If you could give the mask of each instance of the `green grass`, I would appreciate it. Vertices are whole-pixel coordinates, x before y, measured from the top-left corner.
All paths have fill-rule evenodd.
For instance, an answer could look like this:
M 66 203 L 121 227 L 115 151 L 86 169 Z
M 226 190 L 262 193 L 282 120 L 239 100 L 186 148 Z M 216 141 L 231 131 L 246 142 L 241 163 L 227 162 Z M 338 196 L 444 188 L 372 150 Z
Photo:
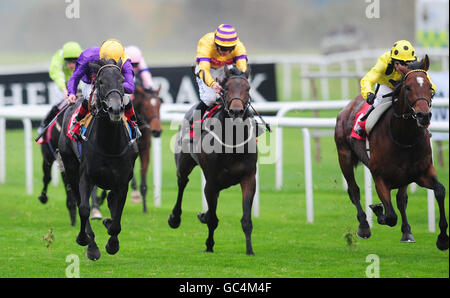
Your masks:
M 284 129 L 284 185 L 281 191 L 275 191 L 274 164 L 260 165 L 260 216 L 253 219 L 253 247 L 256 255 L 251 257 L 245 254 L 245 239 L 240 224 L 242 213 L 240 188 L 235 186 L 222 192 L 218 204 L 219 225 L 216 231 L 214 253 L 204 253 L 207 227 L 198 221 L 196 214 L 201 211 L 201 186 L 199 169 L 194 169 L 184 196 L 181 226 L 175 231 L 168 226 L 167 219 L 175 202 L 177 190 L 173 154 L 167 149 L 163 150 L 163 177 L 162 206 L 157 208 L 152 205 L 152 186 L 149 191 L 149 214 L 142 214 L 142 207 L 128 200 L 124 209 L 119 253 L 109 256 L 104 249 L 108 236 L 100 220 L 92 222 L 102 257 L 96 263 L 85 258 L 85 249 L 74 242 L 79 230 L 79 219 L 75 227 L 70 227 L 63 186 L 49 186 L 49 203 L 43 205 L 37 199 L 42 183 L 40 148 L 34 145 L 34 194 L 26 195 L 23 140 L 23 130 L 9 130 L 6 137 L 7 149 L 7 161 L 6 184 L 0 185 L 0 277 L 65 277 L 66 267 L 72 264 L 65 259 L 71 253 L 80 257 L 80 277 L 349 277 L 364 278 L 367 266 L 366 257 L 371 254 L 379 255 L 381 277 L 449 277 L 449 251 L 439 251 L 435 245 L 438 232 L 428 233 L 426 191 L 421 189 L 409 195 L 408 218 L 417 243 L 411 244 L 400 243 L 400 220 L 395 228 L 374 224 L 371 238 L 367 240 L 356 239 L 354 233 L 357 228 L 356 211 L 342 187 L 342 180 L 337 161 L 336 149 L 332 138 L 321 138 L 321 162 L 313 161 L 314 201 L 314 223 L 307 223 L 306 218 L 302 139 L 300 129 Z M 448 146 L 445 142 L 445 166 L 438 169 L 439 178 L 448 190 L 449 185 Z M 169 142 L 174 132 L 164 125 L 163 148 L 169 148 Z M 48 249 L 42 239 L 53 227 L 54 241 Z M 363 190 L 363 169 L 358 167 L 357 176 L 359 184 Z M 349 246 L 344 236 L 349 233 L 356 243 Z M 110 216 L 106 204 L 101 207 L 104 216 Z M 150 170 L 148 180 L 151 186 L 152 176 Z M 374 192 L 374 203 L 380 202 Z M 440 217 L 436 207 L 436 221 Z M 448 219 L 448 195 L 446 209 Z

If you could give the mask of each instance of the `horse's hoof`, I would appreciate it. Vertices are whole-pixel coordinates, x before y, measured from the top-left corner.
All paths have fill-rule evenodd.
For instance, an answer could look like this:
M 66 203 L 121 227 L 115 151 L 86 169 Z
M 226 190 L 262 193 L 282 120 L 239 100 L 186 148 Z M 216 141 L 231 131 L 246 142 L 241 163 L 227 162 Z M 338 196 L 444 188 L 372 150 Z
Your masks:
M 80 246 L 84 246 L 88 245 L 91 241 L 90 237 L 88 236 L 90 235 L 85 234 L 83 235 L 79 234 L 76 239 L 76 241 Z
M 181 217 L 180 216 L 176 216 L 172 214 L 169 215 L 168 223 L 171 228 L 175 229 L 179 227 L 181 221 Z
M 107 252 L 112 255 L 116 254 L 119 250 L 119 242 L 117 237 L 110 237 L 105 247 Z
M 212 248 L 208 249 L 210 248 L 208 248 L 204 250 L 204 253 L 213 253 L 214 252 Z
M 246 254 L 250 256 L 254 256 L 255 255 L 253 251 L 247 251 Z
M 444 251 L 449 249 L 449 237 L 446 235 L 443 236 L 439 235 L 437 240 L 436 245 L 438 249 Z
M 404 243 L 414 243 L 416 242 L 412 234 L 410 233 L 405 233 L 402 235 L 401 242 Z
M 131 201 L 134 203 L 142 203 L 142 196 L 140 192 L 136 190 L 133 190 L 131 196 Z
M 42 204 L 43 204 L 47 203 L 48 199 L 47 195 L 43 194 L 41 194 L 38 198 Z
M 91 215 L 91 217 L 89 218 L 94 219 L 100 220 L 102 219 L 102 215 L 99 209 L 97 208 L 92 208 Z
M 88 247 L 86 254 L 89 260 L 95 261 L 99 259 L 100 259 L 101 255 L 99 248 L 96 245 L 92 247 Z
M 370 227 L 368 228 L 363 228 L 359 227 L 357 232 L 356 233 L 357 236 L 362 239 L 367 239 L 371 237 L 371 232 Z
M 206 214 L 204 213 L 199 213 L 197 216 L 201 223 L 202 223 L 206 224 L 207 222 L 206 218 Z

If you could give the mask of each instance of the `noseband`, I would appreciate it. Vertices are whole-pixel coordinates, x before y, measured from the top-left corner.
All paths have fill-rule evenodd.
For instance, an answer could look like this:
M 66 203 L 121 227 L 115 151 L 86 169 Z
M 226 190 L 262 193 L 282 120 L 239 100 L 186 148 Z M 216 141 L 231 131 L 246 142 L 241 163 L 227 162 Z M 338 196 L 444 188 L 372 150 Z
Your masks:
M 230 115 L 231 117 L 229 107 L 234 100 L 239 100 L 242 104 L 244 108 L 244 112 L 243 115 L 245 115 L 250 105 L 250 95 L 246 103 L 241 97 L 234 97 L 227 101 L 227 92 L 226 90 L 224 94 L 220 97 L 222 101 L 224 109 L 227 113 L 229 117 Z M 234 75 L 236 76 L 231 76 L 227 79 L 229 80 L 238 78 L 244 80 L 249 84 L 248 79 L 242 76 Z

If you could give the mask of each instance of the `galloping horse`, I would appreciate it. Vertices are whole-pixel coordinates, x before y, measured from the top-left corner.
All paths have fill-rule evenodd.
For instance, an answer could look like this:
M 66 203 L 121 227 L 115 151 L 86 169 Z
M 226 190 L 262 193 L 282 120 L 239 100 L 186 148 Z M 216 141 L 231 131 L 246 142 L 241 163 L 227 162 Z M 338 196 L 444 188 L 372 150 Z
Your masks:
M 92 260 L 100 259 L 101 254 L 95 242 L 95 236 L 89 221 L 89 196 L 95 184 L 102 189 L 110 190 L 107 199 L 112 218 L 107 218 L 103 222 L 110 237 L 106 245 L 106 251 L 110 254 L 115 254 L 119 249 L 118 235 L 121 230 L 121 218 L 128 190 L 128 184 L 132 177 L 134 164 L 137 157 L 137 147 L 128 134 L 122 119 L 124 108 L 123 98 L 124 94 L 123 84 L 124 78 L 121 72 L 121 59 L 117 64 L 112 60 L 88 64 L 96 75 L 95 87 L 97 91 L 95 103 L 95 110 L 90 109 L 94 117 L 87 129 L 85 138 L 81 145 L 82 153 L 80 163 L 75 153 L 74 143 L 66 136 L 67 127 L 74 110 L 79 104 L 68 109 L 63 122 L 63 132 L 59 141 L 60 152 L 68 181 L 75 195 L 79 210 L 80 222 L 80 231 L 75 242 L 82 246 L 88 245 L 87 257 Z
M 435 169 L 432 163 L 432 150 L 430 144 L 430 134 L 427 129 L 431 116 L 431 85 L 427 76 L 429 65 L 429 60 L 427 55 L 421 62 L 417 62 L 407 67 L 400 65 L 395 66 L 396 70 L 402 74 L 402 80 L 398 82 L 392 95 L 392 105 L 373 128 L 368 138 L 370 147 L 370 160 L 367 154 L 364 141 L 356 140 L 350 137 L 355 116 L 365 102 L 360 95 L 350 102 L 337 117 L 335 133 L 335 141 L 337 146 L 340 166 L 348 185 L 348 193 L 352 202 L 357 207 L 357 218 L 360 223 L 357 233 L 360 238 L 369 238 L 371 234 L 370 228 L 360 202 L 360 190 L 355 181 L 353 168 L 361 160 L 370 170 L 374 180 L 377 193 L 382 203 L 371 207 L 377 217 L 379 224 L 387 225 L 392 227 L 396 225 L 397 217 L 392 205 L 390 191 L 397 188 L 396 202 L 402 218 L 402 242 L 415 242 L 406 215 L 407 197 L 407 185 L 414 182 L 423 187 L 433 190 L 439 207 L 440 217 L 439 223 L 440 233 L 437 239 L 436 245 L 441 251 L 449 248 L 449 239 L 447 233 L 447 223 L 444 206 L 445 188 L 438 180 Z M 383 215 L 383 206 L 386 211 Z
M 160 118 L 160 107 L 163 100 L 158 95 L 161 87 L 154 92 L 148 92 L 140 85 L 136 83 L 133 103 L 138 118 L 144 124 L 138 128 L 142 131 L 142 136 L 137 141 L 141 166 L 140 172 L 141 176 L 140 193 L 142 197 L 143 205 L 143 212 L 147 213 L 146 200 L 147 188 L 146 177 L 150 158 L 151 136 L 156 137 L 160 137 L 162 130 Z M 131 185 L 133 190 L 133 195 L 137 190 L 137 185 L 135 177 L 133 176 Z
M 209 235 L 206 241 L 206 252 L 213 252 L 214 240 L 214 231 L 218 225 L 218 219 L 216 213 L 217 201 L 221 190 L 240 183 L 242 191 L 242 198 L 243 214 L 241 222 L 246 239 L 246 252 L 249 256 L 254 254 L 252 247 L 251 236 L 252 230 L 251 209 L 256 187 L 256 182 L 255 178 L 257 157 L 255 134 L 246 125 L 244 130 L 238 131 L 248 143 L 243 142 L 236 145 L 236 137 L 231 138 L 232 144 L 226 142 L 229 138 L 224 134 L 230 134 L 233 130 L 220 129 L 219 136 L 209 129 L 205 129 L 201 134 L 203 141 L 197 144 L 197 149 L 190 152 L 185 150 L 178 151 L 183 145 L 183 134 L 190 132 L 182 128 L 179 132 L 176 146 L 175 159 L 177 169 L 178 189 L 177 201 L 168 220 L 170 227 L 176 228 L 180 225 L 182 212 L 181 208 L 183 193 L 189 180 L 188 176 L 196 165 L 199 164 L 207 181 L 204 190 L 208 206 L 208 212 L 198 214 L 198 219 L 203 223 L 207 223 Z M 248 79 L 249 69 L 244 73 L 236 68 L 229 70 L 225 67 L 226 77 L 221 84 L 225 91 L 219 110 L 211 119 L 215 119 L 214 126 L 226 128 L 226 119 L 240 120 L 241 124 L 249 115 L 248 107 L 250 103 L 249 92 L 250 87 Z M 207 139 L 217 141 L 219 150 L 209 150 L 205 144 Z M 193 106 L 185 115 L 185 125 L 195 111 Z M 254 152 L 249 152 L 250 142 L 254 145 Z M 239 149 L 243 153 L 236 153 Z
M 64 115 L 65 111 L 62 111 L 58 117 L 48 129 L 43 137 L 46 137 L 46 141 L 41 144 L 41 151 L 43 158 L 43 164 L 42 166 L 44 174 L 43 179 L 43 188 L 39 197 L 40 202 L 44 204 L 48 201 L 47 191 L 48 185 L 51 180 L 51 169 L 54 162 L 57 158 L 58 154 L 58 142 L 60 135 L 62 127 L 62 119 Z M 71 225 L 74 226 L 76 221 L 76 202 L 70 187 L 68 187 L 64 173 L 62 171 L 62 178 L 64 185 L 66 193 L 66 205 L 69 211 Z

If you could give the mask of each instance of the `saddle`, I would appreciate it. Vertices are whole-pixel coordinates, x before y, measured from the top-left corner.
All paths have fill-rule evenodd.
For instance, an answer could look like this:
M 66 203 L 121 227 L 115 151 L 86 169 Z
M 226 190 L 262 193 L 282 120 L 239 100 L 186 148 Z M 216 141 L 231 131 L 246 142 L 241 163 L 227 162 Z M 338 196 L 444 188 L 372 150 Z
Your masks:
M 391 100 L 386 102 L 382 103 L 375 108 L 370 114 L 365 121 L 362 122 L 361 128 L 365 131 L 367 136 L 368 136 L 378 121 L 381 117 L 392 105 Z M 364 103 L 361 109 L 356 115 L 353 127 L 351 133 L 351 137 L 356 139 L 365 141 L 368 138 L 362 137 L 355 132 L 355 128 L 360 119 L 367 111 L 370 106 L 368 103 Z

